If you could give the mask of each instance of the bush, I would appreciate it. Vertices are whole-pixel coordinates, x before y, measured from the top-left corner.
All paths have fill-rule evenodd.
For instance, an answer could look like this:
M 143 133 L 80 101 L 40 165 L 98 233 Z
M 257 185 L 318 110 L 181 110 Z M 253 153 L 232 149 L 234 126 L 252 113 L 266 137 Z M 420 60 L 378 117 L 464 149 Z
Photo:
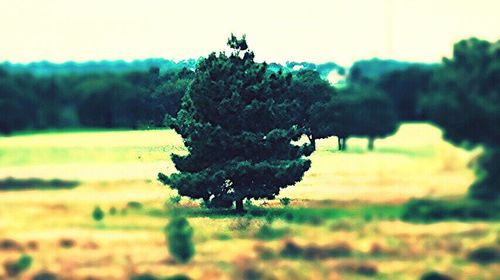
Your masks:
M 14 262 L 10 262 L 8 261 L 4 263 L 4 267 L 6 272 L 9 277 L 16 277 L 23 272 L 27 270 L 31 267 L 32 261 L 32 257 L 28 255 L 22 255 L 18 260 Z
M 127 208 L 132 209 L 142 209 L 143 206 L 142 203 L 135 201 L 131 201 L 127 203 Z
M 57 280 L 58 278 L 56 274 L 50 272 L 44 271 L 38 273 L 33 276 L 32 280 Z
M 100 207 L 98 206 L 96 206 L 93 211 L 92 214 L 93 219 L 97 222 L 102 220 L 104 217 L 104 213 Z
M 429 222 L 447 219 L 472 220 L 481 219 L 486 220 L 497 219 L 500 215 L 500 203 L 497 202 L 487 203 L 471 200 L 446 201 L 426 199 L 413 199 L 405 204 L 403 213 L 401 217 L 404 220 L 418 222 Z
M 496 262 L 500 261 L 500 249 L 495 247 L 494 247 L 484 246 L 486 247 L 481 247 L 474 250 L 469 253 L 468 258 L 471 262 L 472 261 L 482 264 L 487 264 Z
M 109 209 L 109 214 L 113 216 L 116 215 L 117 211 L 117 210 L 114 206 Z
M 281 198 L 280 201 L 281 204 L 286 207 L 287 206 L 290 204 L 291 200 L 290 198 L 284 197 L 285 198 Z
M 438 272 L 432 271 L 430 272 L 428 272 L 421 276 L 420 280 L 452 280 L 453 278 L 449 276 Z
M 272 227 L 270 223 L 267 223 L 262 225 L 259 229 L 256 234 L 256 238 L 258 239 L 265 240 L 272 240 L 276 239 L 281 238 L 287 234 L 288 230 L 284 228 L 285 229 L 276 229 Z
M 193 232 L 193 228 L 189 224 L 185 217 L 173 217 L 169 223 L 166 228 L 166 234 L 169 250 L 172 255 L 177 261 L 181 263 L 185 263 L 189 261 L 194 255 L 194 245 L 192 239 Z

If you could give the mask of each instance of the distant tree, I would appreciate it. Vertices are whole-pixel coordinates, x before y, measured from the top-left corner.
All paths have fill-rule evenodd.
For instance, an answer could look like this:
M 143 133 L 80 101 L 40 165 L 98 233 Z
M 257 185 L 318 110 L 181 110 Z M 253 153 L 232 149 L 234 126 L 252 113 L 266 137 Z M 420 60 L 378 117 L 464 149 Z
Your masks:
M 100 207 L 96 206 L 93 211 L 92 213 L 92 217 L 96 222 L 100 221 L 104 218 L 104 214 L 105 215 L 103 211 Z
M 295 124 L 295 115 L 300 106 L 290 98 L 291 76 L 280 73 L 271 73 L 267 71 L 267 65 L 254 62 L 254 53 L 248 49 L 245 39 L 238 39 L 233 36 L 227 41 L 233 52 L 228 57 L 224 52 L 217 55 L 213 53 L 199 63 L 193 80 L 188 89 L 176 118 L 171 120 L 170 124 L 183 138 L 189 154 L 185 155 L 171 155 L 178 172 L 168 176 L 160 173 L 159 180 L 177 190 L 180 195 L 203 199 L 206 206 L 231 207 L 235 201 L 237 211 L 243 211 L 243 199 L 274 198 L 281 189 L 294 184 L 302 179 L 304 172 L 310 168 L 311 161 L 305 158 L 313 152 L 311 144 L 296 145 L 292 141 L 297 140 L 307 132 L 305 128 Z
M 352 126 L 351 133 L 356 136 L 368 138 L 368 149 L 373 151 L 375 138 L 383 138 L 394 133 L 398 126 L 397 114 L 391 100 L 385 95 L 377 91 L 373 88 L 364 86 L 365 87 L 356 87 L 351 94 L 354 98 L 354 105 L 355 111 L 351 111 L 353 114 L 350 121 Z
M 178 216 L 179 217 L 172 217 L 169 223 L 165 229 L 166 237 L 168 245 L 169 250 L 172 255 L 178 261 L 182 263 L 188 262 L 194 255 L 195 251 L 194 244 L 192 240 L 193 230 L 186 218 Z
M 110 128 L 118 127 L 123 128 L 135 128 L 147 107 L 141 96 L 141 91 L 125 80 L 115 77 L 108 77 L 104 76 L 101 80 L 96 81 L 83 88 L 87 97 L 84 100 L 80 105 L 78 111 L 79 119 L 84 126 Z
M 428 92 L 434 68 L 432 67 L 422 67 L 412 66 L 405 69 L 392 71 L 382 76 L 377 82 L 377 87 L 390 97 L 394 104 L 397 111 L 399 120 L 404 121 L 410 121 L 423 120 L 424 118 L 418 104 L 420 97 L 423 93 Z
M 147 102 L 151 112 L 150 118 L 155 126 L 162 126 L 166 115 L 167 116 L 175 117 L 181 106 L 182 98 L 186 91 L 194 76 L 194 72 L 184 68 L 181 70 L 169 71 L 161 76 L 156 86 L 152 90 Z
M 27 74 L 20 74 L 12 75 L 3 70 L 0 70 L 0 110 L 1 114 L 0 121 L 0 133 L 5 134 L 9 134 L 17 130 L 26 129 L 34 126 L 36 113 L 36 100 L 32 89 L 33 77 Z
M 299 123 L 308 128 L 309 128 L 308 137 L 314 148 L 316 140 L 332 136 L 329 130 L 324 128 L 322 122 L 321 125 L 317 125 L 318 120 L 315 115 L 323 112 L 315 111 L 320 107 L 316 106 L 329 102 L 335 93 L 333 87 L 326 81 L 321 78 L 318 72 L 311 70 L 302 70 L 294 74 L 291 91 L 292 97 L 299 102 L 300 108 L 296 117 L 298 118 L 295 123 Z
M 422 103 L 429 118 L 443 128 L 445 138 L 457 144 L 465 144 L 470 147 L 480 145 L 485 148 L 485 153 L 479 164 L 478 177 L 468 193 L 474 198 L 486 200 L 498 200 L 500 191 L 500 85 L 499 81 L 500 73 L 500 41 L 493 43 L 477 39 L 459 41 L 454 47 L 453 58 L 444 60 L 442 66 L 437 70 L 433 80 L 430 93 L 425 96 Z

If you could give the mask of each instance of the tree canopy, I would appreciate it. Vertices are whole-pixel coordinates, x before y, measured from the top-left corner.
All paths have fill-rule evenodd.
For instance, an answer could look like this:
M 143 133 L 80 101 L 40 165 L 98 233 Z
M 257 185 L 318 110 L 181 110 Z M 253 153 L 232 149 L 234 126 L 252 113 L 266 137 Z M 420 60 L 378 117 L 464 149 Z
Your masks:
M 493 43 L 473 38 L 468 40 L 463 40 L 455 44 L 452 59 L 444 59 L 443 64 L 437 71 L 433 80 L 430 92 L 425 97 L 422 102 L 428 116 L 437 124 L 443 128 L 445 138 L 457 144 L 465 144 L 469 146 L 482 145 L 485 149 L 485 154 L 480 163 L 480 169 L 478 173 L 478 178 L 470 190 L 471 197 L 486 199 L 498 199 L 500 190 L 500 87 L 498 80 L 500 76 L 500 41 Z
M 304 172 L 310 168 L 311 162 L 306 157 L 312 153 L 312 144 L 295 145 L 296 141 L 306 133 L 306 129 L 296 124 L 294 116 L 299 108 L 299 103 L 289 98 L 292 81 L 292 76 L 267 71 L 267 64 L 254 62 L 254 53 L 249 50 L 245 38 L 239 39 L 232 35 L 227 44 L 233 49 L 230 55 L 213 53 L 199 63 L 196 69 L 193 80 L 183 98 L 180 111 L 170 124 L 175 131 L 182 136 L 188 151 L 187 155 L 171 155 L 178 172 L 170 175 L 159 174 L 159 180 L 177 190 L 180 195 L 203 199 L 208 206 L 230 207 L 236 201 L 236 209 L 242 211 L 244 199 L 274 198 L 281 189 L 294 184 L 302 179 Z

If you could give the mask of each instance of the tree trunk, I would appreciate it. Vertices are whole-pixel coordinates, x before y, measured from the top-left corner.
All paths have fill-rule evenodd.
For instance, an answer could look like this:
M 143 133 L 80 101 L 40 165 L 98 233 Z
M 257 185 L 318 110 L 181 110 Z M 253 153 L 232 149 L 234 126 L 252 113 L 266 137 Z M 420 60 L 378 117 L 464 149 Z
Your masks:
M 338 136 L 337 138 L 338 140 L 338 150 L 341 151 L 342 151 L 342 138 Z
M 344 137 L 342 141 L 342 150 L 345 151 L 346 151 L 348 146 L 347 145 L 347 137 Z
M 368 140 L 368 149 L 369 151 L 373 151 L 374 147 L 374 144 L 375 138 L 371 137 Z
M 236 203 L 236 211 L 239 213 L 243 213 L 244 211 L 243 199 L 239 199 L 241 200 L 238 200 L 234 203 Z

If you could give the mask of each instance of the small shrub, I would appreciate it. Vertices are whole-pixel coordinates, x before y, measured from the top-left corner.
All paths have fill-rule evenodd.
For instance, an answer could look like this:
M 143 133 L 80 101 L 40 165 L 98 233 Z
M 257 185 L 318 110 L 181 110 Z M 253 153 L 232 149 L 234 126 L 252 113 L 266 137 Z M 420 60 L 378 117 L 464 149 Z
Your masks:
M 231 240 L 232 238 L 230 234 L 223 232 L 221 233 L 216 233 L 214 237 L 218 240 Z
M 287 234 L 289 230 L 285 229 L 276 229 L 272 227 L 270 223 L 264 223 L 259 229 L 256 234 L 256 238 L 258 239 L 265 240 L 272 240 L 276 239 L 281 238 Z
M 437 221 L 446 219 L 469 220 L 474 220 L 478 219 L 487 220 L 495 219 L 499 218 L 500 212 L 500 203 L 496 202 L 491 202 L 487 203 L 471 200 L 448 201 L 442 200 L 420 199 L 412 199 L 404 205 L 404 210 L 401 218 L 406 221 L 427 222 Z
M 174 195 L 176 196 L 172 196 L 169 198 L 169 202 L 174 205 L 178 205 L 180 202 L 182 198 L 180 195 Z
M 45 271 L 41 271 L 33 276 L 32 280 L 57 280 L 58 278 L 56 274 L 49 272 Z
M 175 275 L 164 278 L 164 280 L 191 280 L 191 278 L 187 276 L 182 274 L 177 274 L 179 275 Z
M 27 243 L 27 247 L 31 250 L 37 250 L 39 247 L 39 245 L 37 241 L 32 241 L 34 240 L 30 241 Z
M 131 201 L 127 203 L 127 208 L 130 209 L 134 209 L 139 210 L 137 209 L 142 209 L 143 206 L 142 203 L 135 201 Z
M 104 213 L 100 207 L 98 206 L 96 206 L 93 211 L 92 214 L 93 219 L 97 222 L 101 221 L 104 217 Z
M 147 273 L 143 274 L 137 275 L 131 277 L 130 280 L 159 280 L 159 278 L 151 274 Z
M 289 205 L 291 201 L 291 199 L 287 197 L 283 197 L 285 198 L 280 198 L 280 201 L 281 205 L 285 206 L 285 207 Z
M 59 246 L 63 248 L 71 248 L 75 246 L 76 245 L 76 241 L 72 239 L 64 238 L 63 238 L 59 240 Z
M 284 245 L 281 251 L 281 256 L 289 258 L 298 258 L 302 257 L 303 253 L 303 251 L 302 247 L 301 247 L 292 240 L 288 240 L 286 241 L 285 241 Z
M 370 277 L 374 276 L 378 273 L 378 269 L 376 265 L 371 263 L 361 263 L 349 261 L 349 262 L 342 263 L 337 266 L 337 269 L 344 272 L 357 274 Z
M 173 217 L 169 223 L 166 228 L 166 234 L 169 250 L 172 255 L 177 261 L 181 263 L 185 263 L 189 261 L 193 256 L 195 252 L 194 249 L 194 245 L 192 239 L 193 232 L 193 228 L 189 224 L 188 220 L 184 217 Z
M 0 250 L 23 250 L 23 246 L 19 243 L 14 240 L 10 239 L 5 239 L 0 241 Z
M 109 209 L 109 213 L 112 217 L 113 216 L 117 214 L 117 210 L 114 206 Z
M 432 272 L 427 272 L 421 276 L 420 280 L 452 280 L 453 278 L 449 276 L 435 271 L 430 271 Z
M 500 261 L 500 249 L 498 248 L 486 246 L 487 247 L 481 247 L 476 249 L 472 251 L 468 254 L 468 260 L 476 262 L 482 264 L 488 264 Z
M 6 261 L 4 264 L 4 268 L 7 273 L 8 277 L 16 277 L 23 272 L 27 270 L 31 267 L 32 261 L 32 257 L 28 255 L 22 255 L 18 260 L 14 262 Z

